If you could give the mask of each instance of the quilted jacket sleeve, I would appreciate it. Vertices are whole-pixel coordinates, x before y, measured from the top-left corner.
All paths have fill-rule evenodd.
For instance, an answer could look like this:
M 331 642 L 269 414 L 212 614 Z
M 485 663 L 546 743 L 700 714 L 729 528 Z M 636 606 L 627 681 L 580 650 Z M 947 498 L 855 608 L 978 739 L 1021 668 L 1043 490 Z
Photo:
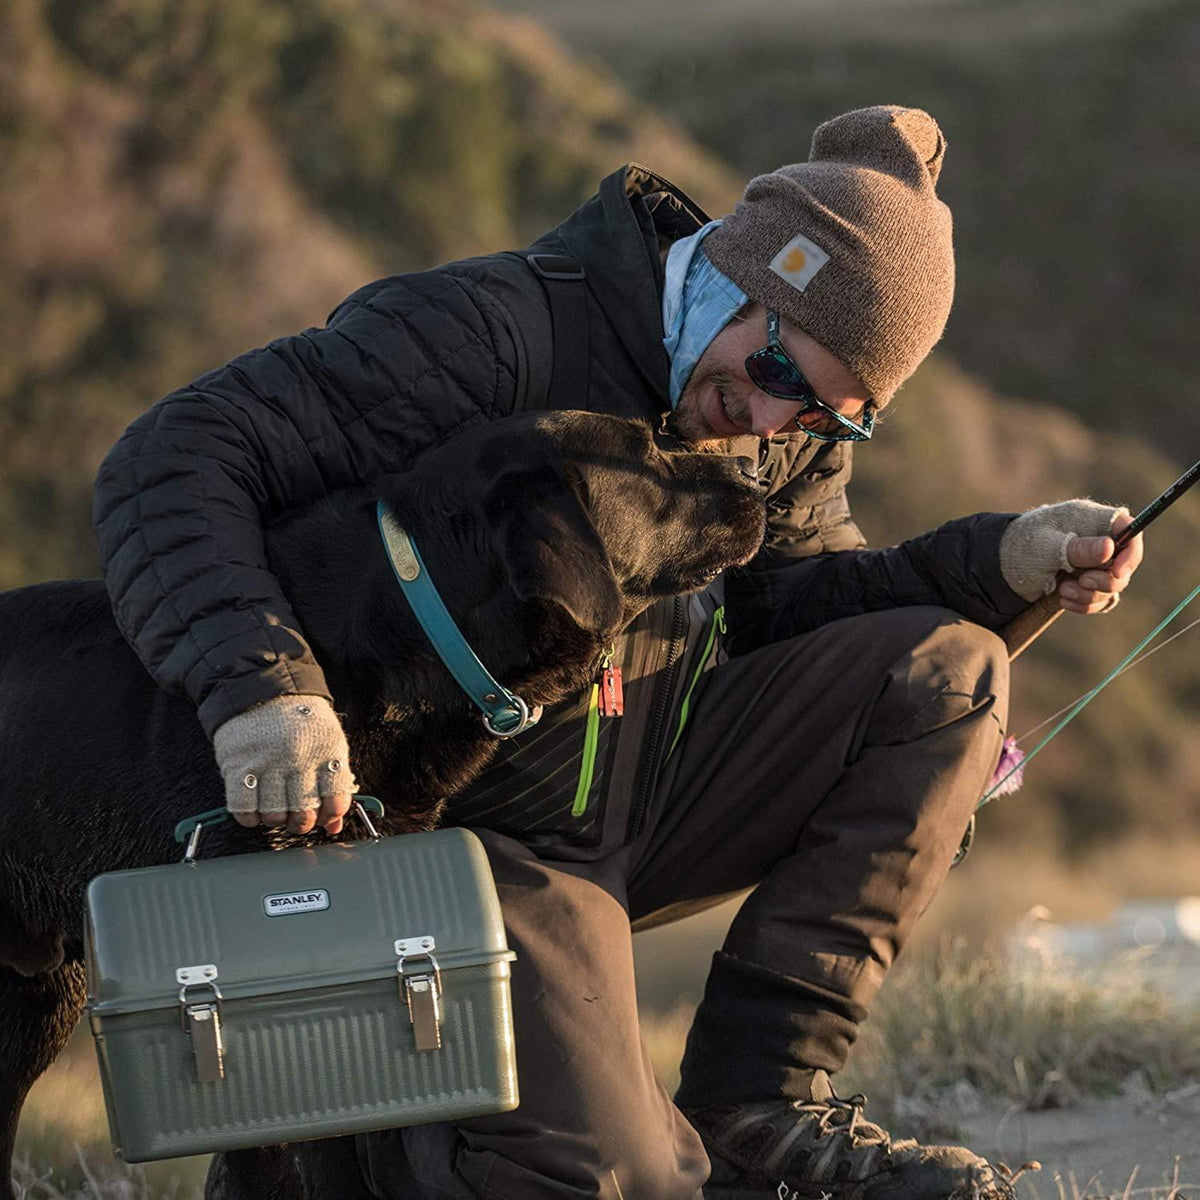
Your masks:
M 987 628 L 999 628 L 1028 605 L 1005 582 L 999 568 L 998 541 L 1012 518 L 1011 514 L 983 514 L 962 518 L 892 548 L 867 551 L 864 538 L 851 516 L 845 490 L 851 474 L 852 447 L 846 442 L 804 449 L 794 461 L 783 454 L 775 478 L 768 478 L 768 535 L 758 558 L 744 571 L 735 573 L 729 582 L 732 646 L 737 653 L 816 628 L 830 621 L 875 610 L 912 605 L 935 605 L 948 608 Z
M 998 543 L 1012 515 L 986 513 L 958 519 L 897 546 L 879 550 L 852 550 L 823 553 L 800 562 L 777 563 L 766 570 L 758 583 L 768 597 L 759 609 L 762 619 L 738 631 L 738 652 L 802 633 L 834 620 L 871 611 L 910 605 L 936 605 L 950 609 L 987 628 L 999 629 L 1028 605 L 1011 590 L 1000 573 Z
M 120 628 L 152 675 L 166 690 L 192 698 L 207 732 L 254 704 L 282 694 L 328 694 L 324 677 L 266 561 L 263 526 L 329 492 L 395 471 L 463 425 L 512 409 L 516 359 L 501 313 L 468 279 L 441 271 L 382 280 L 355 293 L 334 312 L 327 324 L 246 354 L 158 402 L 131 425 L 102 463 L 95 489 L 95 514 L 103 570 Z

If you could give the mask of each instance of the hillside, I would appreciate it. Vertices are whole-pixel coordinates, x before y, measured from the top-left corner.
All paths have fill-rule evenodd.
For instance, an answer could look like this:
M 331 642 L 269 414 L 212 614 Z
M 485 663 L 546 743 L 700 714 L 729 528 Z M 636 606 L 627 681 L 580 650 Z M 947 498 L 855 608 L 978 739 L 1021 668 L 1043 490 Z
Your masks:
M 747 176 L 806 157 L 812 128 L 830 115 L 866 104 L 899 103 L 926 107 L 940 119 L 951 145 L 939 187 L 955 213 L 960 285 L 944 348 L 957 360 L 1004 392 L 1056 402 L 1099 424 L 1141 436 L 1189 462 L 1200 456 L 1199 368 L 1192 340 L 1196 278 L 1200 277 L 1200 228 L 1193 217 L 1200 151 L 1194 120 L 1200 98 L 1200 4 L 1195 0 L 906 0 L 688 1 L 497 0 L 505 8 L 530 12 L 559 30 L 575 51 L 606 63 L 636 94 L 660 108 Z
M 530 240 L 591 194 L 599 178 L 630 158 L 642 157 L 687 180 L 701 202 L 724 208 L 736 194 L 735 182 L 715 160 L 600 75 L 579 66 L 528 21 L 497 17 L 464 2 L 300 0 L 285 6 L 266 0 L 227 5 L 159 0 L 9 0 L 0 11 L 0 411 L 0 585 L 94 570 L 90 526 L 90 480 L 103 454 L 130 418 L 159 396 L 238 352 L 323 320 L 335 303 L 368 278 Z
M 648 161 L 718 213 L 738 194 L 736 178 L 721 161 L 527 20 L 453 0 L 434 6 L 415 0 L 302 0 L 218 5 L 199 0 L 11 0 L 0 9 L 0 435 L 0 586 L 96 571 L 89 514 L 91 480 L 99 460 L 128 420 L 159 396 L 248 347 L 315 323 L 346 293 L 373 276 L 525 242 L 590 194 L 598 178 L 631 157 Z M 1173 462 L 1121 428 L 1087 428 L 1055 408 L 1005 400 L 942 357 L 924 368 L 857 464 L 854 509 L 875 544 L 887 543 L 973 509 L 1018 508 L 1085 490 L 1140 506 L 1179 472 Z M 1118 685 L 1031 775 L 1026 795 L 987 816 L 992 829 L 1082 841 L 1114 835 L 1135 822 L 1160 833 L 1194 825 L 1200 763 L 1194 733 L 1200 694 L 1187 655 L 1163 655 Z M 1019 732 L 1085 689 L 1191 585 L 1200 518 L 1192 497 L 1157 528 L 1139 594 L 1102 622 L 1059 626 L 1021 663 L 1014 730 Z M 728 126 L 724 136 L 743 167 L 782 123 L 742 113 L 744 147 Z M 807 106 L 830 105 L 832 92 L 788 103 L 789 128 L 808 127 Z M 713 70 L 712 89 L 733 113 L 743 96 Z M 1156 410 L 1185 446 L 1185 424 L 1164 399 Z M 1106 332 L 1081 367 L 1120 340 Z M 726 111 L 696 94 L 696 113 Z

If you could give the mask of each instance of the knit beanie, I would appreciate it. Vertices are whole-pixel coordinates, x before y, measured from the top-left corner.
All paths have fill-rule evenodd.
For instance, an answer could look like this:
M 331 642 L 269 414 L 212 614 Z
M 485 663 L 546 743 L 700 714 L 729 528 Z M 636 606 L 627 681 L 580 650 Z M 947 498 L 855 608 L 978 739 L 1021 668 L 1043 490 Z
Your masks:
M 936 122 L 924 110 L 879 106 L 849 112 L 821 125 L 814 134 L 808 162 L 784 167 L 751 180 L 734 212 L 704 240 L 709 261 L 755 299 L 811 336 L 863 381 L 877 405 L 884 405 L 927 355 L 944 330 L 954 292 L 951 212 L 934 194 L 946 143 Z

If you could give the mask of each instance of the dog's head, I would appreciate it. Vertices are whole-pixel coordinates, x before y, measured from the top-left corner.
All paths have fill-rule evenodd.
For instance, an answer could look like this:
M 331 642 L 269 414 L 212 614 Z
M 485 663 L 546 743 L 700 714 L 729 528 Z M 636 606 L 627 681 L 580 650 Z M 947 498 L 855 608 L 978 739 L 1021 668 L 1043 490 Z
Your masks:
M 447 537 L 471 560 L 490 559 L 508 589 L 522 602 L 546 602 L 566 612 L 579 628 L 596 637 L 609 637 L 656 599 L 702 588 L 722 570 L 749 561 L 763 540 L 764 504 L 750 464 L 743 460 L 660 447 L 646 422 L 581 412 L 524 415 L 487 423 L 462 434 L 426 455 L 405 479 L 399 505 L 406 508 L 412 495 L 421 496 L 420 511 L 400 514 L 423 545 L 434 540 L 439 559 L 454 554 Z M 489 571 L 478 571 L 466 587 L 473 592 Z
M 369 492 L 341 493 L 273 527 L 268 538 L 270 561 L 337 696 L 362 777 L 394 794 L 431 805 L 411 828 L 432 824 L 441 798 L 462 788 L 495 749 L 475 710 L 434 651 L 395 579 L 375 523 L 376 498 L 385 501 L 423 556 L 430 578 L 474 651 L 496 678 L 531 704 L 554 704 L 593 676 L 597 658 L 623 626 L 656 599 L 698 589 L 727 567 L 750 560 L 764 532 L 764 505 L 750 464 L 726 457 L 661 448 L 646 423 L 584 413 L 525 414 L 483 423 L 421 455 L 411 471 L 381 479 Z

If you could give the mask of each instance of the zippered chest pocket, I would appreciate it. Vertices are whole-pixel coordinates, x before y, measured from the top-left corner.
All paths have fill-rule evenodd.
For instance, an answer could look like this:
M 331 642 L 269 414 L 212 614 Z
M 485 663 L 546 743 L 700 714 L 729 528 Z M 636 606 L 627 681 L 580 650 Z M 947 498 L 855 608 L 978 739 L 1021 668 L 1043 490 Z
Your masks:
M 612 668 L 611 658 L 598 669 L 597 678 L 578 696 L 546 709 L 538 725 L 521 736 L 500 742 L 494 759 L 466 791 L 448 802 L 448 818 L 452 824 L 489 829 L 523 839 L 592 847 L 600 842 L 605 805 L 605 778 L 615 744 L 615 728 L 621 718 L 601 715 L 621 677 L 604 677 Z
M 546 709 L 538 726 L 499 745 L 495 758 L 470 788 L 447 803 L 447 822 L 506 833 L 548 857 L 586 862 L 606 856 L 638 835 L 652 797 L 657 766 L 674 732 L 672 708 L 688 625 L 684 598 L 670 598 L 646 609 L 618 638 L 610 660 L 602 658 L 586 688 L 569 700 Z

